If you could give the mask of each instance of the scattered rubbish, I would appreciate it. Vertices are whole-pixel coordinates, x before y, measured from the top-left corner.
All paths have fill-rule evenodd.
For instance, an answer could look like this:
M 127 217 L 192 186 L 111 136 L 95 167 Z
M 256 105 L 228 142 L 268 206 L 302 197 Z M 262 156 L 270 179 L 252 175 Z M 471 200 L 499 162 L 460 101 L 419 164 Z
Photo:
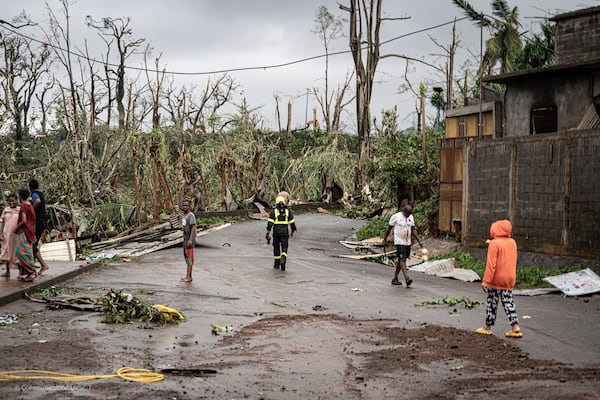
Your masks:
M 388 265 L 388 255 L 395 254 L 395 250 L 386 251 L 386 248 L 383 244 L 383 239 L 376 237 L 374 238 L 367 239 L 360 241 L 340 241 L 339 243 L 345 247 L 357 251 L 368 251 L 369 253 L 365 254 L 345 255 L 341 255 L 338 257 L 361 260 L 362 259 L 374 259 L 381 258 L 381 262 Z M 383 248 L 383 254 L 380 249 L 380 248 Z
M 524 315 L 523 317 L 522 315 L 522 319 L 531 319 L 532 317 L 528 315 Z
M 16 323 L 17 321 L 17 316 L 13 314 L 7 314 L 7 315 L 0 317 L 0 324 L 7 324 L 5 325 Z
M 117 253 L 115 252 L 103 252 L 96 255 L 97 256 L 92 256 L 87 258 L 88 261 L 94 261 L 106 259 L 112 259 L 117 256 Z
M 165 318 L 169 323 L 174 320 L 185 321 L 185 317 L 178 311 L 176 309 L 157 304 L 152 307 L 157 310 L 163 314 Z
M 43 244 L 40 248 L 40 252 L 43 258 L 43 259 L 53 261 L 74 261 L 76 257 L 76 244 L 74 238 L 69 240 L 65 240 L 52 242 L 47 242 Z
M 466 309 L 472 309 L 479 305 L 480 303 L 476 301 L 470 299 L 466 297 L 458 298 L 450 297 L 446 297 L 436 301 L 425 301 L 414 305 L 416 306 L 439 305 L 445 305 L 454 306 L 462 303 Z
M 100 311 L 102 307 L 98 302 L 98 301 L 89 297 L 81 297 L 62 295 L 57 291 L 51 288 L 51 290 L 45 289 L 41 289 L 32 294 L 26 293 L 24 294 L 24 298 L 28 300 L 40 303 L 48 303 L 50 304 L 46 307 L 51 310 L 59 310 L 66 308 L 82 311 L 91 311 L 93 312 Z
M 116 257 L 125 258 L 134 258 L 149 253 L 181 244 L 183 237 L 181 233 L 181 227 L 180 223 L 181 219 L 174 214 L 172 220 L 143 230 L 122 236 L 118 236 L 101 242 L 90 243 L 87 260 L 94 260 L 111 259 Z M 197 237 L 231 226 L 230 222 L 197 231 Z
M 315 311 L 324 311 L 328 309 L 328 308 L 325 307 L 321 305 L 316 305 L 311 308 Z
M 227 242 L 224 242 L 222 245 L 222 247 L 231 247 L 231 244 Z
M 466 282 L 472 282 L 481 280 L 478 274 L 474 271 L 460 268 L 456 260 L 452 258 L 448 259 L 438 260 L 424 262 L 418 265 L 408 266 L 411 271 L 423 272 L 428 275 L 432 275 L 442 277 L 451 278 Z
M 589 268 L 581 270 L 559 275 L 543 278 L 543 280 L 553 285 L 562 291 L 566 296 L 577 296 L 600 292 L 600 277 Z
M 233 327 L 231 326 L 221 326 L 217 324 L 213 323 L 210 324 L 212 331 L 213 335 L 218 335 L 223 332 L 229 332 L 233 331 Z
M 165 374 L 181 376 L 202 377 L 211 377 L 216 375 L 217 371 L 213 369 L 186 369 L 171 368 L 167 369 L 160 370 L 160 373 Z
M 464 369 L 464 366 L 462 365 L 457 365 L 459 366 L 452 367 L 451 370 L 460 370 Z
M 457 316 L 461 314 L 460 313 L 457 308 L 454 308 L 453 310 L 448 313 L 453 316 Z
M 353 288 L 350 290 L 355 291 L 363 291 L 363 289 L 359 288 Z
M 388 251 L 385 253 L 373 253 L 369 254 L 351 255 L 339 255 L 339 257 L 344 258 L 354 259 L 356 260 L 371 259 L 375 258 L 386 257 L 390 255 L 395 254 L 396 250 L 390 250 L 392 251 Z
M 346 247 L 350 249 L 370 249 L 374 247 L 383 247 L 383 239 L 376 237 L 374 238 L 367 239 L 360 241 L 339 241 L 339 243 Z

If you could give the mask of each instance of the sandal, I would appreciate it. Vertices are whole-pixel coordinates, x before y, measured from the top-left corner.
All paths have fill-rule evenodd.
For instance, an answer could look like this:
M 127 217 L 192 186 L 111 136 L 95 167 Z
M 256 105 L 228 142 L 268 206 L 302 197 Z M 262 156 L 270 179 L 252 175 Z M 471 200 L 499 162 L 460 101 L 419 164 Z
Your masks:
M 8 272 L 6 272 L 1 275 L 0 276 L 1 277 L 10 277 L 10 273 Z
M 492 331 L 491 330 L 484 327 L 483 327 L 476 329 L 476 333 L 484 335 L 492 335 Z
M 520 331 L 516 331 L 510 330 L 505 333 L 505 336 L 511 338 L 521 338 L 523 337 L 523 333 Z
M 26 276 L 24 279 L 25 282 L 33 282 L 33 281 L 37 276 L 35 272 Z

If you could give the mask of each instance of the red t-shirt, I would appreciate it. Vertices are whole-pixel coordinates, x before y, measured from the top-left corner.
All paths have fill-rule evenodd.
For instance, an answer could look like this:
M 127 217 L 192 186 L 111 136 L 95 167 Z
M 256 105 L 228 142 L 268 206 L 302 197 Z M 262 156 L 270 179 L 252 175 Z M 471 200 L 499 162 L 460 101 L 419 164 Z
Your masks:
M 20 234 L 21 232 L 25 232 L 26 237 L 29 242 L 35 242 L 36 238 L 35 233 L 36 220 L 35 213 L 33 206 L 28 202 L 22 202 L 21 205 L 19 215 L 18 224 L 22 223 L 22 214 L 24 213 L 26 216 L 26 224 L 22 226 L 17 229 L 17 234 Z

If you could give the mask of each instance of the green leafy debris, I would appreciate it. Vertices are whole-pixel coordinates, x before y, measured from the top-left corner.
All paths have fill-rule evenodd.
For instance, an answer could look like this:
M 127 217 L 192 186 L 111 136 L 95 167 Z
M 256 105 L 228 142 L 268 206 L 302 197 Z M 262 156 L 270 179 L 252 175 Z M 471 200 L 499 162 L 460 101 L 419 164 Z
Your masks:
M 61 291 L 57 290 L 54 286 L 52 286 L 48 288 L 43 288 L 39 289 L 34 293 L 33 297 L 56 297 L 62 294 Z
M 108 293 L 98 300 L 102 305 L 102 311 L 106 317 L 101 322 L 108 323 L 116 323 L 123 324 L 130 323 L 134 321 L 154 322 L 162 325 L 176 323 L 180 321 L 175 318 L 169 318 L 167 314 L 161 312 L 136 297 L 122 291 L 115 291 L 111 289 Z
M 479 305 L 480 303 L 476 301 L 470 299 L 466 297 L 458 298 L 450 297 L 446 297 L 436 301 L 425 301 L 414 305 L 417 306 L 441 305 L 455 306 L 462 303 L 465 309 L 472 309 Z M 458 311 L 455 308 L 454 311 Z

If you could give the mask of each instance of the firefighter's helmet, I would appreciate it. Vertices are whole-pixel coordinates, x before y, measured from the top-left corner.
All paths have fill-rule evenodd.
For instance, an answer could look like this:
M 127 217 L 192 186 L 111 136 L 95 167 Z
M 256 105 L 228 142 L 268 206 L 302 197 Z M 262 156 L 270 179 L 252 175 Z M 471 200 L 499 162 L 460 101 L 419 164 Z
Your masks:
M 284 197 L 280 196 L 279 196 L 275 199 L 275 203 L 276 205 L 280 204 L 284 205 L 286 204 L 285 199 Z

